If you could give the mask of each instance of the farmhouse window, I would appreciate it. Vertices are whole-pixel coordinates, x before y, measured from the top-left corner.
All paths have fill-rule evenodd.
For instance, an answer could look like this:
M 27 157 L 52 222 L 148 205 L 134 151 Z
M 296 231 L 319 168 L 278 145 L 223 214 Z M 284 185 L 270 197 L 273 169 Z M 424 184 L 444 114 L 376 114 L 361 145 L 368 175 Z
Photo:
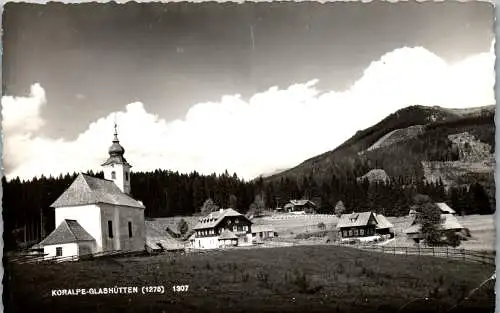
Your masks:
M 56 247 L 56 256 L 58 257 L 62 256 L 62 247 Z
M 353 230 L 349 230 L 349 236 L 353 236 Z
M 348 236 L 348 232 L 347 231 L 343 231 L 343 236 L 346 237 Z
M 125 172 L 125 180 L 128 181 L 129 177 L 129 173 L 127 172 Z
M 132 223 L 130 222 L 128 222 L 128 228 L 129 238 L 133 237 L 132 236 Z
M 357 236 L 358 235 L 358 231 L 356 228 L 354 231 L 354 235 Z
M 112 221 L 108 221 L 108 234 L 109 238 L 113 238 L 113 230 Z
M 364 234 L 364 229 L 361 229 L 360 231 L 360 235 L 363 236 Z
M 112 179 L 116 179 L 116 172 L 114 171 L 112 171 L 111 174 Z

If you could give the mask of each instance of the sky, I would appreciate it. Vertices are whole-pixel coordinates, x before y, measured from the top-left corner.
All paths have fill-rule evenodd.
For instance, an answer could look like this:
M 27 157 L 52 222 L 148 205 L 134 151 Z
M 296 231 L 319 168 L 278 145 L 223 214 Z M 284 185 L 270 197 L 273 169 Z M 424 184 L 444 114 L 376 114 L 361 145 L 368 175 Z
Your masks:
M 493 5 L 483 2 L 448 2 L 375 2 L 220 4 L 214 3 L 126 4 L 44 5 L 7 3 L 4 8 L 3 22 L 2 105 L 4 145 L 4 169 L 6 176 L 26 178 L 92 169 L 97 170 L 106 157 L 112 138 L 114 119 L 118 124 L 119 138 L 126 151 L 125 156 L 137 172 L 161 168 L 183 172 L 220 173 L 226 170 L 246 179 L 294 166 L 311 157 L 333 149 L 359 130 L 371 126 L 398 109 L 415 104 L 458 108 L 495 104 L 494 96 Z

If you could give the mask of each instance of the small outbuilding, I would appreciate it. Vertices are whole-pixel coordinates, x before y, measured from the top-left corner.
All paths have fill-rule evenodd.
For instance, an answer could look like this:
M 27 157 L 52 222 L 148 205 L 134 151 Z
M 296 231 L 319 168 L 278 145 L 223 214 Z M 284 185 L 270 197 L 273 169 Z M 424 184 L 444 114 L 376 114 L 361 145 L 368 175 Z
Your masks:
M 255 238 L 264 239 L 273 238 L 278 236 L 278 234 L 275 230 L 273 226 L 267 225 L 254 225 L 252 228 L 252 236 L 255 240 Z
M 95 249 L 96 241 L 76 220 L 64 219 L 53 232 L 37 245 L 44 247 L 45 259 L 67 257 L 73 256 L 75 259 L 79 256 L 91 254 Z

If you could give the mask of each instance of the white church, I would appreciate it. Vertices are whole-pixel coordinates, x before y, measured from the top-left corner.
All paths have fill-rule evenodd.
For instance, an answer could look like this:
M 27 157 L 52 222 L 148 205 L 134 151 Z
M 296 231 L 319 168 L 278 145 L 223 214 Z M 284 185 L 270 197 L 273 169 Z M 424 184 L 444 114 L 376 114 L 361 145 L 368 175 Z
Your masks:
M 109 149 L 109 158 L 101 165 L 104 173 L 104 179 L 94 177 L 80 173 L 73 182 L 51 206 L 55 209 L 55 221 L 56 229 L 37 245 L 44 250 L 45 258 L 77 256 L 117 250 L 126 251 L 140 251 L 145 249 L 146 240 L 144 216 L 144 205 L 130 196 L 131 187 L 130 180 L 130 172 L 131 166 L 124 157 L 124 148 L 120 145 L 115 123 L 114 141 Z

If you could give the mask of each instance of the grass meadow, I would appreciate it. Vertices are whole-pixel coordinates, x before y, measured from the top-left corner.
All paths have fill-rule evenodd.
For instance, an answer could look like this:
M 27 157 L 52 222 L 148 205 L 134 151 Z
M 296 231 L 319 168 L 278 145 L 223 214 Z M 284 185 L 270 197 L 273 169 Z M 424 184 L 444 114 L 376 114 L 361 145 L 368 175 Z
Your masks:
M 493 312 L 495 307 L 494 281 L 490 281 L 464 301 L 467 295 L 495 272 L 494 266 L 455 261 L 439 258 L 419 256 L 400 256 L 359 250 L 347 247 L 321 245 L 263 249 L 237 249 L 196 253 L 114 258 L 56 264 L 5 264 L 4 304 L 7 312 L 231 312 L 451 312 Z M 51 296 L 51 289 L 76 288 L 95 288 L 119 286 L 145 286 L 150 285 L 165 285 L 166 293 L 162 295 L 134 295 Z M 171 287 L 176 284 L 190 286 L 187 292 L 174 293 Z

